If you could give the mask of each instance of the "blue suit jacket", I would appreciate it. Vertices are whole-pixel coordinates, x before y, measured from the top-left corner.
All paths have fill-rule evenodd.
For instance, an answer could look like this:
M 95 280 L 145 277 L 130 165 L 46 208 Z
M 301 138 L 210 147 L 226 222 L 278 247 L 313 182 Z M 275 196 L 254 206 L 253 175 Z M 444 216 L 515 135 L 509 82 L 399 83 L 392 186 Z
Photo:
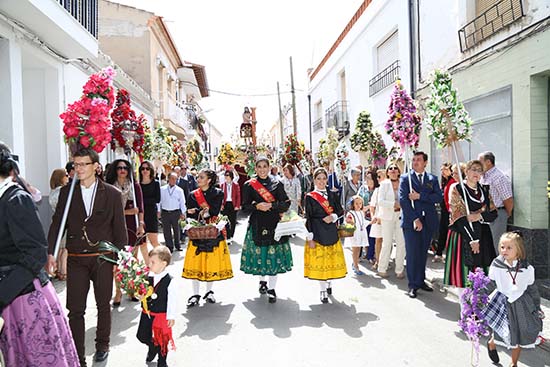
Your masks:
M 441 203 L 443 196 L 437 177 L 424 171 L 423 185 L 421 185 L 414 171 L 410 172 L 402 175 L 400 180 L 399 193 L 399 201 L 402 209 L 401 226 L 404 229 L 414 229 L 413 222 L 418 218 L 424 217 L 423 226 L 427 226 L 427 229 L 432 232 L 438 229 L 439 223 L 438 215 L 434 204 Z M 408 196 L 410 192 L 409 181 L 409 176 L 412 172 L 412 189 L 420 194 L 420 199 L 414 201 L 414 210 Z

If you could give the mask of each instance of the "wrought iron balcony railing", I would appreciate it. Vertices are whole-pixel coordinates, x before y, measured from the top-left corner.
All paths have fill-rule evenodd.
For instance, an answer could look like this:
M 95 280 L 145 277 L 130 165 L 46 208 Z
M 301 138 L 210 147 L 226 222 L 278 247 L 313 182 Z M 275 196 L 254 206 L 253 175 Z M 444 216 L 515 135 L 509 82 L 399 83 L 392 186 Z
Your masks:
M 59 4 L 71 14 L 94 38 L 98 39 L 98 4 L 99 0 L 57 0 Z
M 395 80 L 399 78 L 400 69 L 399 60 L 397 60 L 391 64 L 375 76 L 369 81 L 369 97 L 374 95 L 395 82 Z
M 323 121 L 321 116 L 320 118 L 319 118 L 313 122 L 312 129 L 313 131 L 317 131 L 322 129 L 323 127 Z
M 338 101 L 328 108 L 325 112 L 325 118 L 327 122 L 327 128 L 334 127 L 338 131 L 340 139 L 349 134 L 350 125 L 348 116 L 347 101 Z
M 522 0 L 501 0 L 461 28 L 458 32 L 460 43 L 461 53 L 469 49 L 480 43 L 524 16 L 524 12 Z

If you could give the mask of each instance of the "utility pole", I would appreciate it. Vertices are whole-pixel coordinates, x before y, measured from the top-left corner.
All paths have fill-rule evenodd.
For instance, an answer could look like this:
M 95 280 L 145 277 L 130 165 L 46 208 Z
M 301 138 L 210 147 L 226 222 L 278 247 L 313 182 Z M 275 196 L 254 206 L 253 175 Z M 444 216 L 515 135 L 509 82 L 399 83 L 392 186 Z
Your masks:
M 293 128 L 294 134 L 297 134 L 297 123 L 296 110 L 295 95 L 294 80 L 293 73 L 293 69 L 292 56 L 290 56 L 290 65 L 291 85 L 292 102 L 293 120 Z
M 279 122 L 281 138 L 281 142 L 280 143 L 281 147 L 283 147 L 283 138 L 284 140 L 283 131 L 283 118 L 282 113 L 281 102 L 280 93 L 279 82 L 277 82 L 277 90 L 278 98 L 279 118 Z

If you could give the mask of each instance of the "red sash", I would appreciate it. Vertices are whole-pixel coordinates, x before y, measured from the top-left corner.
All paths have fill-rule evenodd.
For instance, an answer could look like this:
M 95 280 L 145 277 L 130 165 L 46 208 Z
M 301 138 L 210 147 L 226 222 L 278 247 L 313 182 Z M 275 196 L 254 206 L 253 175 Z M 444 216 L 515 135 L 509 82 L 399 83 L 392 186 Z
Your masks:
M 206 208 L 210 209 L 210 207 L 208 203 L 205 198 L 203 191 L 199 188 L 193 192 L 195 198 L 200 207 L 204 209 Z
M 260 183 L 257 179 L 251 179 L 249 180 L 250 184 L 259 195 L 268 203 L 272 203 L 276 201 L 275 198 L 267 188 Z
M 329 215 L 333 214 L 334 210 L 330 205 L 328 200 L 324 196 L 317 192 L 313 191 L 306 194 L 311 197 L 318 202 L 328 215 Z

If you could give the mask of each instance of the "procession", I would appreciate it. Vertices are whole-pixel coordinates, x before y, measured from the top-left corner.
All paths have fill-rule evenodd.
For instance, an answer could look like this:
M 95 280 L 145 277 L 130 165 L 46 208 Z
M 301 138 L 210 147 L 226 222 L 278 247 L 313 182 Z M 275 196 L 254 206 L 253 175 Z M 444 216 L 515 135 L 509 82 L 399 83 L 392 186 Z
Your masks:
M 512 115 L 524 112 L 510 86 L 473 98 L 471 83 L 483 92 L 483 78 L 464 77 L 465 62 L 485 67 L 484 56 L 497 65 L 506 53 L 473 54 L 454 65 L 433 63 L 421 78 L 421 51 L 428 55 L 429 36 L 413 50 L 413 32 L 419 32 L 423 9 L 419 1 L 357 0 L 341 17 L 348 22 L 331 49 L 307 71 L 307 91 L 295 88 L 293 60 L 290 56 L 290 91 L 273 93 L 232 93 L 209 87 L 205 66 L 183 60 L 175 44 L 183 39 L 166 12 L 184 5 L 131 2 L 48 0 L 39 5 L 12 1 L 0 6 L 0 51 L 13 58 L 20 46 L 22 78 L 10 64 L 5 73 L 12 84 L 20 80 L 24 97 L 19 109 L 12 86 L 0 95 L 9 112 L 0 142 L 0 366 L 116 366 L 256 365 L 325 366 L 343 362 L 354 365 L 427 366 L 438 364 L 453 366 L 550 366 L 550 330 L 546 318 L 550 309 L 548 217 L 550 178 L 546 187 L 548 133 L 537 119 L 550 117 L 546 73 L 532 77 L 528 139 Z M 393 63 L 400 33 L 392 29 L 376 47 L 379 74 L 371 79 L 368 87 L 354 82 L 354 55 L 362 49 L 359 29 L 377 31 L 377 21 L 398 10 L 409 17 L 411 43 L 409 67 Z M 476 21 L 510 10 L 510 14 L 491 20 L 494 33 L 510 31 L 519 8 L 518 23 L 537 20 L 536 28 L 521 41 L 491 45 L 513 53 L 537 37 L 550 37 L 550 5 L 532 8 L 512 0 L 476 2 Z M 93 57 L 79 58 L 79 48 L 63 48 L 59 32 L 69 33 L 69 24 L 44 20 L 44 36 L 32 35 L 41 28 L 24 15 L 31 9 L 79 21 L 97 45 Z M 37 48 L 62 61 L 58 102 L 29 87 L 40 61 L 31 50 Z M 459 39 L 461 54 L 486 41 L 476 34 Z M 340 97 L 328 108 L 323 103 L 335 89 Z M 275 113 L 263 102 L 279 100 Z M 53 74 L 44 68 L 44 86 Z M 526 23 L 516 36 L 536 25 Z M 536 68 L 541 58 L 524 67 Z M 25 92 L 36 97 L 29 105 Z M 3 34 L 6 24 L 15 34 Z

